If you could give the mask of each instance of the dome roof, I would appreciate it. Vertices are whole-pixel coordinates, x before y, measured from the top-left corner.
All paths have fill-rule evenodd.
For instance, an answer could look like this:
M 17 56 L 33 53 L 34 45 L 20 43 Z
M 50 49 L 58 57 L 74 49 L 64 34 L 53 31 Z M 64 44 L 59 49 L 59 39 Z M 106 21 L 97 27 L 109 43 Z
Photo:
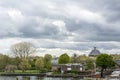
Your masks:
M 94 47 L 94 49 L 90 52 L 89 56 L 96 56 L 100 54 L 100 51 L 96 49 L 96 47 Z

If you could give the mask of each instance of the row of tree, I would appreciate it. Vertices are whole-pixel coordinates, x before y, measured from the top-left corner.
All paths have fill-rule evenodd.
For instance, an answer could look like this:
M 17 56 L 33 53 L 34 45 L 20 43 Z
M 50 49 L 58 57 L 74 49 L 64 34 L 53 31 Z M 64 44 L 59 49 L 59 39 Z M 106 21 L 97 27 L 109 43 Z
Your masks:
M 7 65 L 15 65 L 19 68 L 17 69 L 22 69 L 23 71 L 23 72 L 28 69 L 35 69 L 40 70 L 45 69 L 50 70 L 51 68 L 51 62 L 52 56 L 49 54 L 47 54 L 43 57 L 38 56 L 36 57 L 31 57 L 32 54 L 33 56 L 36 50 L 34 46 L 30 43 L 26 42 L 21 42 L 19 43 L 18 43 L 14 45 L 10 48 L 12 55 L 14 55 L 14 57 L 10 57 L 7 55 L 2 55 L 1 53 L 0 58 L 0 70 L 4 70 Z M 80 62 L 84 63 L 86 60 L 86 64 L 88 65 L 87 69 L 91 69 L 93 68 L 93 64 L 92 61 L 94 60 L 88 59 L 90 58 L 84 55 L 79 56 L 76 54 L 75 53 L 72 57 L 68 57 L 70 56 L 66 54 L 62 54 L 59 58 L 59 64 L 74 63 L 82 63 Z M 89 62 L 90 60 L 91 62 L 91 63 Z
M 7 55 L 0 54 L 0 69 L 1 71 L 5 71 L 6 66 L 13 65 L 13 67 L 16 66 L 18 70 L 19 69 L 23 70 L 23 72 L 24 72 L 29 69 L 37 70 L 35 69 L 39 70 L 39 71 L 44 69 L 49 70 L 51 69 L 51 62 L 52 56 L 49 54 L 47 54 L 43 57 L 37 57 L 39 56 L 35 57 L 29 57 L 28 59 L 24 58 L 21 59 L 17 57 L 10 57 Z
M 0 54 L 0 70 L 4 70 L 7 65 L 16 65 L 18 68 L 19 69 L 23 70 L 23 72 L 27 70 L 28 69 L 36 69 L 40 72 L 42 70 L 50 70 L 52 65 L 51 64 L 52 56 L 49 54 L 47 54 L 43 57 L 38 56 L 34 57 L 31 57 L 32 54 L 33 56 L 36 50 L 34 46 L 30 43 L 26 42 L 20 42 L 22 43 L 18 43 L 14 45 L 9 49 L 11 49 L 11 53 L 14 54 L 14 57 L 8 57 L 10 56 Z M 73 56 L 71 57 L 67 54 L 65 53 L 61 55 L 58 58 L 58 60 L 59 64 L 74 63 L 82 63 L 84 65 L 85 69 L 93 69 L 94 67 L 95 62 L 97 66 L 101 67 L 101 73 L 102 71 L 101 76 L 102 76 L 103 71 L 108 67 L 112 67 L 114 64 L 113 59 L 119 59 L 119 57 L 114 55 L 110 56 L 112 55 L 102 54 L 97 57 L 98 58 L 94 57 L 96 58 L 91 58 L 85 55 L 81 55 L 79 57 L 77 54 L 73 54 Z
M 23 71 L 23 72 L 27 70 L 28 69 L 36 69 L 40 71 L 43 70 L 51 70 L 52 65 L 51 64 L 52 56 L 49 54 L 47 54 L 43 57 L 39 56 L 26 58 L 12 57 L 10 57 L 7 55 L 0 54 L 0 70 L 4 70 L 6 66 L 10 65 L 14 65 L 18 67 L 18 69 L 22 69 Z M 93 60 L 88 57 L 84 55 L 78 56 L 73 56 L 77 54 L 75 54 L 71 57 L 65 53 L 58 57 L 59 64 L 74 63 L 82 63 L 86 64 L 86 69 L 93 69 L 93 64 L 94 60 Z
M 32 54 L 33 56 L 36 50 L 34 46 L 35 45 L 30 44 L 32 43 L 25 42 L 21 42 L 19 43 L 18 43 L 14 45 L 10 48 L 11 52 L 14 56 L 14 58 L 15 56 L 17 60 L 18 58 L 17 62 L 15 59 L 16 63 L 15 65 L 16 65 L 21 69 L 24 71 L 24 70 L 29 69 L 32 67 L 33 68 L 35 67 L 40 70 L 44 68 L 50 70 L 51 66 L 51 62 L 52 56 L 49 54 L 47 54 L 43 57 L 38 57 L 34 59 L 30 59 L 30 57 Z M 86 55 L 78 56 L 77 54 L 73 54 L 73 56 L 71 57 L 65 53 L 66 54 L 62 54 L 59 58 L 59 64 L 74 63 L 82 63 L 86 62 L 85 64 L 87 65 L 86 69 L 92 69 L 93 67 L 93 61 L 95 60 L 88 58 L 90 57 L 84 56 Z

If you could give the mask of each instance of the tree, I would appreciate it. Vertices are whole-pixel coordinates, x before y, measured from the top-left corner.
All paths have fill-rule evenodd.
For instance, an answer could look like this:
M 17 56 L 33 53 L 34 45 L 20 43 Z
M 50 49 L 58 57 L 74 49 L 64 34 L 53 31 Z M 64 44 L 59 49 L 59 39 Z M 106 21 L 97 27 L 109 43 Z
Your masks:
M 22 59 L 22 60 L 19 66 L 20 66 L 20 67 L 23 71 L 24 72 L 28 69 L 32 68 L 31 67 L 31 65 L 29 63 L 28 59 Z
M 21 61 L 21 59 L 17 57 L 10 57 L 10 64 L 12 65 L 16 65 L 18 68 Z
M 44 68 L 44 61 L 43 57 L 40 57 L 38 58 L 37 59 L 35 62 L 35 65 L 36 67 L 39 71 L 39 73 L 41 69 Z
M 101 54 L 97 57 L 96 62 L 97 66 L 101 67 L 101 77 L 103 77 L 104 68 L 105 69 L 109 67 L 113 67 L 114 66 L 114 62 L 112 56 L 107 54 Z
M 31 43 L 27 42 L 21 42 L 16 44 L 12 46 L 11 45 L 11 50 L 13 54 L 17 57 L 22 58 L 20 59 L 24 58 L 28 58 L 31 54 L 35 52 L 35 49 Z
M 47 70 L 51 69 L 51 62 L 52 56 L 50 54 L 46 54 L 44 57 L 44 64 L 45 68 L 49 69 Z
M 74 63 L 78 63 L 78 56 L 75 52 L 71 58 L 71 62 Z
M 59 64 L 65 64 L 70 62 L 70 57 L 65 53 L 63 54 L 59 57 L 59 62 L 58 60 Z
M 120 54 L 111 54 L 111 55 L 113 58 L 113 60 L 120 60 Z
M 89 69 L 93 69 L 94 67 L 94 61 L 93 60 L 89 58 L 90 59 L 86 59 L 85 63 L 86 61 L 86 68 Z
M 78 58 L 78 62 L 81 63 L 85 63 L 86 60 L 90 58 L 85 55 L 80 55 Z
M 6 55 L 0 54 L 0 70 L 4 71 L 3 70 L 5 69 L 6 65 L 10 64 L 10 57 Z

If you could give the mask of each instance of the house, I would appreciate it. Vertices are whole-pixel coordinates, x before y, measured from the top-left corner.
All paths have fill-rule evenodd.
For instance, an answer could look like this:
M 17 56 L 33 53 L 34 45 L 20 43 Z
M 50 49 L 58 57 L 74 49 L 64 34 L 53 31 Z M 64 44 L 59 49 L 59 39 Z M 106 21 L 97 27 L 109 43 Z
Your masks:
M 51 60 L 52 66 L 52 71 L 59 71 L 63 72 L 74 71 L 83 71 L 83 65 L 80 63 L 74 63 L 62 64 L 58 64 L 58 59 L 59 58 L 55 57 Z
M 60 66 L 58 64 L 58 58 L 57 57 L 53 57 L 51 61 L 52 67 L 52 71 L 56 71 L 60 70 Z
M 83 65 L 79 63 L 71 63 L 67 64 L 64 64 L 52 65 L 52 71 L 60 71 L 64 72 L 73 71 L 83 71 Z
M 83 71 L 83 67 L 81 63 L 71 63 L 67 64 L 63 64 L 59 65 L 61 66 L 61 71 L 67 72 L 68 71 Z
M 95 46 L 94 49 L 90 52 L 89 57 L 95 57 L 99 55 L 100 54 L 101 54 L 99 50 L 95 49 L 97 48 Z

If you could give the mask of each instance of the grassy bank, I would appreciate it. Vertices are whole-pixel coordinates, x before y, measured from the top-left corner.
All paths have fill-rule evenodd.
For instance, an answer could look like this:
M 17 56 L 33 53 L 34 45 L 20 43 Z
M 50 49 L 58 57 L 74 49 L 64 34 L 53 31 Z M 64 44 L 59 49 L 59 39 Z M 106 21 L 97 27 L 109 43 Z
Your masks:
M 21 70 L 16 70 L 13 72 L 0 72 L 0 74 L 11 74 L 9 73 L 14 74 L 12 73 L 17 74 L 33 74 L 38 73 L 42 73 L 44 72 L 40 72 L 37 70 L 27 70 L 24 72 Z

